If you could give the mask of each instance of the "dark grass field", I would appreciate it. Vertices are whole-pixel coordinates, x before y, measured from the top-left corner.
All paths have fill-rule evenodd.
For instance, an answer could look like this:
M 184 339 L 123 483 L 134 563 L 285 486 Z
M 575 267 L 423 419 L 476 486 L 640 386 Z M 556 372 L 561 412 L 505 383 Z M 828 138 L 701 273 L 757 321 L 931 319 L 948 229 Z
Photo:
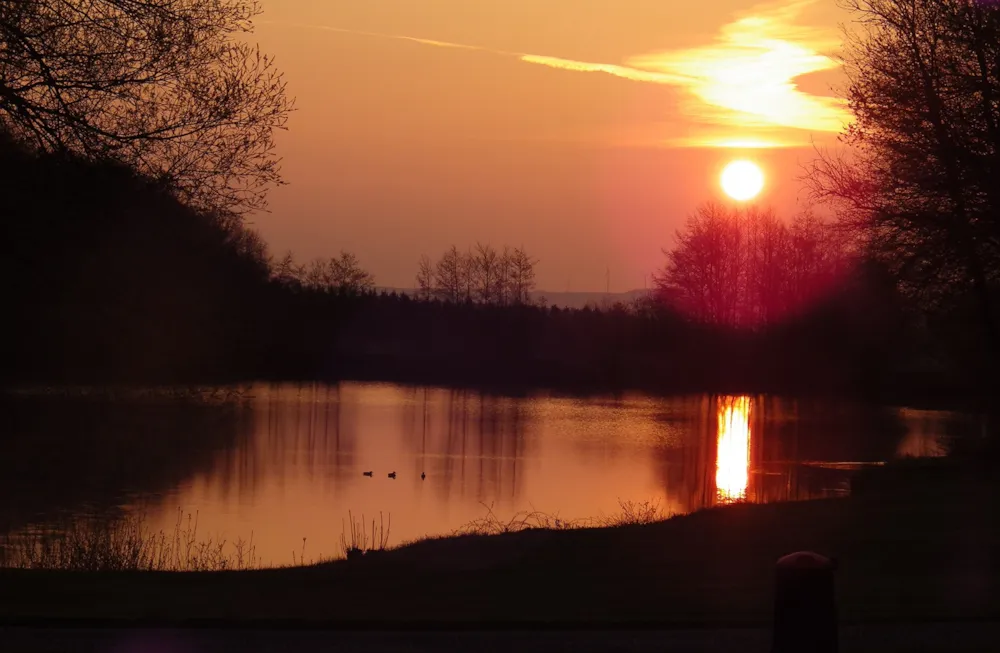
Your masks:
M 649 525 L 560 531 L 538 530 L 495 536 L 473 536 L 428 540 L 368 557 L 308 567 L 240 572 L 171 573 L 165 572 L 102 573 L 0 570 L 0 613 L 5 624 L 51 622 L 62 619 L 158 624 L 399 626 L 404 624 L 616 626 L 713 627 L 766 627 L 771 620 L 774 560 L 787 553 L 807 549 L 838 558 L 836 579 L 841 622 L 848 624 L 931 621 L 979 621 L 1000 619 L 997 555 L 1000 550 L 995 481 L 983 470 L 914 477 L 910 480 L 868 483 L 852 498 L 781 504 L 724 507 Z

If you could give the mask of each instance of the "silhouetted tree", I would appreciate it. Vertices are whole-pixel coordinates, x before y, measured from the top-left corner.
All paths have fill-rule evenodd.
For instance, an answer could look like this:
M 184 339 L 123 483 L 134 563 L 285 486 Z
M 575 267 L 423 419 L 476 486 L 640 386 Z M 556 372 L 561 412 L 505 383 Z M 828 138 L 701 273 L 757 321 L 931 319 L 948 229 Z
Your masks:
M 375 286 L 374 276 L 362 268 L 357 258 L 354 254 L 342 251 L 340 257 L 329 259 L 328 266 L 327 283 L 330 288 L 342 294 L 357 295 L 373 291 Z
M 0 3 L 0 126 L 20 142 L 46 152 L 71 152 L 92 161 L 116 160 L 163 184 L 195 208 L 238 214 L 264 207 L 267 187 L 280 181 L 272 130 L 284 127 L 292 103 L 285 97 L 285 83 L 267 55 L 243 41 L 260 9 L 256 0 L 90 0 L 83 2 L 60 0 L 32 0 Z
M 847 272 L 847 268 L 858 253 L 844 237 L 843 231 L 835 225 L 821 219 L 809 209 L 795 215 L 788 230 L 788 270 L 790 274 L 788 281 L 788 303 L 794 307 L 803 307 L 814 301 L 822 294 L 832 289 Z
M 505 250 L 508 269 L 506 297 L 509 303 L 516 305 L 525 305 L 531 302 L 531 294 L 535 288 L 535 266 L 538 262 L 529 256 L 522 246 L 509 251 Z
M 718 203 L 708 203 L 698 208 L 688 221 L 684 230 L 679 230 L 676 235 L 677 244 L 671 251 L 665 251 L 668 261 L 664 269 L 654 275 L 654 283 L 660 292 L 670 295 L 681 310 L 699 321 L 736 326 L 738 319 L 738 304 L 743 292 L 740 254 L 741 236 L 737 214 Z
M 472 260 L 474 265 L 473 271 L 474 297 L 479 301 L 485 304 L 500 304 L 502 296 L 500 258 L 493 246 L 477 244 Z
M 808 175 L 817 197 L 839 202 L 844 222 L 876 258 L 888 265 L 905 290 L 928 306 L 940 305 L 943 299 L 971 291 L 979 307 L 979 320 L 997 356 L 998 325 L 990 290 L 1000 274 L 1000 142 L 1000 9 L 994 3 L 959 0 L 843 0 L 843 5 L 853 13 L 855 31 L 847 35 L 845 58 L 849 82 L 847 97 L 856 120 L 844 133 L 851 150 L 844 158 L 822 154 Z
M 299 286 L 303 285 L 306 274 L 306 270 L 305 266 L 296 264 L 292 252 L 288 251 L 281 261 L 273 266 L 272 276 L 277 282 L 286 286 Z
M 772 322 L 787 311 L 789 297 L 790 257 L 788 231 L 771 209 L 760 210 L 752 207 L 745 216 L 745 228 L 747 235 L 746 250 L 746 305 L 742 323 L 765 324 Z
M 328 273 L 328 260 L 319 256 L 311 261 L 305 271 L 303 279 L 305 286 L 313 290 L 325 290 L 329 289 Z
M 511 305 L 513 303 L 511 296 L 513 253 L 510 247 L 505 245 L 498 258 L 497 304 L 503 306 Z
M 735 327 L 746 326 L 755 327 L 775 322 L 803 309 L 825 291 L 846 265 L 844 252 L 833 245 L 830 227 L 806 213 L 796 217 L 790 230 L 771 210 L 751 206 L 741 209 L 710 203 L 700 207 L 677 234 L 675 248 L 665 252 L 668 264 L 653 277 L 660 299 L 677 307 L 697 321 Z
M 416 280 L 418 298 L 424 300 L 430 299 L 434 296 L 435 282 L 435 274 L 433 265 L 427 255 L 423 255 L 420 260 Z
M 374 290 L 374 277 L 362 268 L 357 258 L 354 254 L 342 251 L 340 256 L 327 259 L 323 258 L 315 258 L 302 273 L 301 269 L 296 270 L 301 276 L 303 285 L 313 290 L 346 295 L 360 295 Z
M 454 245 L 441 257 L 431 273 L 430 261 L 423 257 L 417 279 L 420 296 L 425 295 L 429 283 L 433 281 L 433 295 L 448 302 L 470 302 L 500 306 L 530 303 L 530 295 L 535 286 L 535 261 L 521 248 L 511 248 L 506 245 L 500 254 L 490 245 L 477 244 L 476 250 L 463 254 Z
M 476 297 L 477 285 L 477 275 L 478 267 L 476 257 L 470 249 L 459 258 L 459 265 L 461 284 L 461 300 L 467 302 L 474 302 Z
M 452 246 L 442 257 L 438 262 L 435 271 L 436 294 L 443 300 L 451 302 L 458 302 L 464 300 L 466 288 L 466 270 L 465 259 L 455 246 Z

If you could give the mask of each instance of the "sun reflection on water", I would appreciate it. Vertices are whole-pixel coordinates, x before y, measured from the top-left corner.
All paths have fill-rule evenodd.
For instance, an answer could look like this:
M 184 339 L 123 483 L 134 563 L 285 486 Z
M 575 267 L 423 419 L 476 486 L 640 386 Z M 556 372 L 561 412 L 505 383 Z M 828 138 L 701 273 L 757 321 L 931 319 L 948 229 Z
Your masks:
M 726 503 L 744 500 L 747 494 L 750 460 L 750 441 L 751 433 L 750 422 L 751 400 L 748 396 L 723 397 L 718 400 L 718 439 L 716 469 L 716 479 L 717 497 L 720 502 Z

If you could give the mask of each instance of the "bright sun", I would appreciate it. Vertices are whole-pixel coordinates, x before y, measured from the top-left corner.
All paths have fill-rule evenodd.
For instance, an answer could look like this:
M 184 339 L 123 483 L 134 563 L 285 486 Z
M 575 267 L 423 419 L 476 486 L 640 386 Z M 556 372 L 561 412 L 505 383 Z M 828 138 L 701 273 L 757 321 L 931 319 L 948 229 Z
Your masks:
M 722 172 L 720 180 L 723 190 L 732 198 L 739 201 L 745 201 L 753 198 L 762 190 L 764 183 L 764 175 L 759 165 L 747 160 L 737 160 L 728 164 Z

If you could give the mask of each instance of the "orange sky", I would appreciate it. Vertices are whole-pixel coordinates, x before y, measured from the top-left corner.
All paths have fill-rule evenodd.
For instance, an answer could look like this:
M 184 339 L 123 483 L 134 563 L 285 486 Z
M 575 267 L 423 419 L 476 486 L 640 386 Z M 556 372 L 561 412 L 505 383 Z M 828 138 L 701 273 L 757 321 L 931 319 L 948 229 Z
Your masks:
M 765 168 L 768 182 L 761 199 L 788 214 L 805 200 L 795 176 L 812 153 L 810 142 L 831 143 L 847 114 L 831 92 L 840 74 L 831 58 L 839 44 L 838 22 L 845 20 L 831 2 L 782 2 L 639 0 L 264 0 L 255 38 L 285 72 L 298 109 L 278 139 L 288 185 L 271 193 L 271 213 L 252 218 L 277 255 L 291 248 L 301 260 L 353 250 L 382 286 L 412 286 L 420 254 L 436 257 L 453 243 L 463 248 L 482 242 L 523 246 L 538 259 L 538 287 L 543 290 L 603 290 L 608 268 L 613 292 L 640 287 L 662 260 L 661 248 L 671 244 L 674 231 L 699 202 L 721 197 L 717 180 L 720 167 L 735 157 L 751 157 Z

